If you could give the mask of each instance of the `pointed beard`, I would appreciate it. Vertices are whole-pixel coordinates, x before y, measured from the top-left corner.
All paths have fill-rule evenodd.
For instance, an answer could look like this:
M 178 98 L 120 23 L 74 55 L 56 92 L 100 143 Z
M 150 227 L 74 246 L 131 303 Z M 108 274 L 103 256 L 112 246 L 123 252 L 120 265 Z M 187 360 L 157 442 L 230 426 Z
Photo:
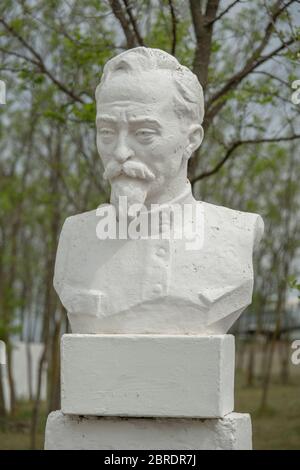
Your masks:
M 131 208 L 132 205 L 136 204 L 140 206 L 144 205 L 147 196 L 149 183 L 148 181 L 135 178 L 129 178 L 125 176 L 120 176 L 114 180 L 111 184 L 111 192 L 110 201 L 115 207 L 118 220 L 122 217 L 131 219 L 135 217 L 137 210 L 132 211 Z M 124 197 L 127 197 L 126 203 L 128 204 L 124 204 Z M 122 201 L 121 203 L 120 197 L 122 197 Z

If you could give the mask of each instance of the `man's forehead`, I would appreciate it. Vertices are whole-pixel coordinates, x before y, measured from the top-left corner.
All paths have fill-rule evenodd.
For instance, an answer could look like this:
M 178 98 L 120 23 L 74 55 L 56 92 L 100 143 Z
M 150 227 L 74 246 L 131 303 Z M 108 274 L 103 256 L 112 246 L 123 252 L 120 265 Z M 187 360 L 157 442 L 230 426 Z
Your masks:
M 121 101 L 113 101 L 109 103 L 105 103 L 99 102 L 97 108 L 97 115 L 109 116 L 113 117 L 124 116 L 133 120 L 143 118 L 148 118 L 152 114 L 159 114 L 162 107 L 165 107 L 165 103 L 150 103 L 146 104 L 136 101 L 129 101 L 127 100 Z
M 117 123 L 120 121 L 128 122 L 130 124 L 146 124 L 158 127 L 162 124 L 161 123 L 159 113 L 155 113 L 148 109 L 149 113 L 145 112 L 145 109 L 136 109 L 132 103 L 128 104 L 128 107 L 123 104 L 116 103 L 115 106 L 105 107 L 98 110 L 97 115 L 97 124 L 104 122 L 113 123 L 111 124 Z
M 122 101 L 118 100 L 118 101 L 102 103 L 103 102 L 98 102 L 97 107 L 97 122 L 102 121 L 118 122 L 121 121 L 132 123 L 141 124 L 141 123 L 157 125 L 161 124 L 163 120 L 167 119 L 169 121 L 176 117 L 174 110 L 174 103 L 169 100 L 164 100 L 160 102 L 151 103 L 147 103 L 135 101 L 130 101 L 126 100 Z
M 172 78 L 169 74 L 154 70 L 154 71 L 126 73 L 122 71 L 113 72 L 100 87 L 97 98 L 98 105 L 104 105 L 105 103 L 124 102 L 140 103 L 145 104 L 155 104 L 164 101 L 168 101 L 172 102 L 174 94 L 177 93 Z

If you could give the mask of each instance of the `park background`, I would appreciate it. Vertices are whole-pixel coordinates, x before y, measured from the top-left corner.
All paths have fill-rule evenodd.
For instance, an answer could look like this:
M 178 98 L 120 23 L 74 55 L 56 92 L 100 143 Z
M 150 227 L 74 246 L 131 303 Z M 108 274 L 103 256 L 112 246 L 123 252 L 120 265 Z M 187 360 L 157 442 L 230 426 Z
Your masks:
M 2 0 L 0 10 L 0 78 L 6 85 L 6 104 L 0 105 L 0 338 L 7 348 L 7 367 L 0 366 L 0 449 L 42 448 L 46 415 L 51 411 L 60 408 L 59 344 L 61 335 L 68 330 L 66 314 L 53 288 L 52 283 L 56 249 L 62 224 L 67 216 L 93 209 L 109 199 L 109 188 L 102 178 L 103 171 L 95 144 L 95 106 L 94 93 L 106 61 L 121 51 L 138 46 L 158 47 L 174 55 L 197 75 L 204 89 L 206 114 L 204 122 L 205 138 L 201 148 L 190 162 L 189 175 L 196 198 L 235 209 L 260 213 L 265 221 L 265 236 L 255 256 L 255 286 L 253 302 L 233 328 L 237 345 L 236 370 L 236 411 L 251 412 L 255 449 L 300 449 L 300 366 L 292 363 L 292 341 L 300 338 L 299 275 L 300 177 L 300 108 L 292 84 L 300 78 L 300 5 L 298 0 L 80 0 Z

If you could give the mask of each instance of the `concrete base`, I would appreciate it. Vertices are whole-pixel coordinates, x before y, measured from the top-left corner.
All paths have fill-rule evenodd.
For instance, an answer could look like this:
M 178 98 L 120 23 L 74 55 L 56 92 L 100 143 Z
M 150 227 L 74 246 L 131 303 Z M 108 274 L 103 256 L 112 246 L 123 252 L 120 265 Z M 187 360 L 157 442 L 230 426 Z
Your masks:
M 163 450 L 252 450 L 251 420 L 248 414 L 231 413 L 222 419 L 179 419 L 121 418 L 68 416 L 59 411 L 55 411 L 48 416 L 46 431 L 45 450 L 52 450 Z
M 171 336 L 161 335 L 107 335 L 69 334 L 62 337 L 62 355 L 61 396 L 62 412 L 66 414 L 101 416 L 162 417 L 216 418 L 223 417 L 234 410 L 234 337 L 230 335 L 198 336 L 178 335 Z

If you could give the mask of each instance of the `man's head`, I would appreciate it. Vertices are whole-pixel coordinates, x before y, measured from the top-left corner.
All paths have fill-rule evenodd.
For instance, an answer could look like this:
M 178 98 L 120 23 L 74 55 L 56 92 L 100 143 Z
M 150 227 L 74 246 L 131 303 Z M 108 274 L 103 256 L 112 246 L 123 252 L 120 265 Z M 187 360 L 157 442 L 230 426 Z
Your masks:
M 203 137 L 202 123 L 204 112 L 204 104 L 202 88 L 196 76 L 187 68 L 183 66 L 172 56 L 160 50 L 140 47 L 125 52 L 112 59 L 105 65 L 101 81 L 96 90 L 97 110 L 97 146 L 105 168 L 105 174 L 112 186 L 112 203 L 120 195 L 128 195 L 129 203 L 138 202 L 161 202 L 175 197 L 181 190 L 182 182 L 186 181 L 188 159 L 200 145 Z

